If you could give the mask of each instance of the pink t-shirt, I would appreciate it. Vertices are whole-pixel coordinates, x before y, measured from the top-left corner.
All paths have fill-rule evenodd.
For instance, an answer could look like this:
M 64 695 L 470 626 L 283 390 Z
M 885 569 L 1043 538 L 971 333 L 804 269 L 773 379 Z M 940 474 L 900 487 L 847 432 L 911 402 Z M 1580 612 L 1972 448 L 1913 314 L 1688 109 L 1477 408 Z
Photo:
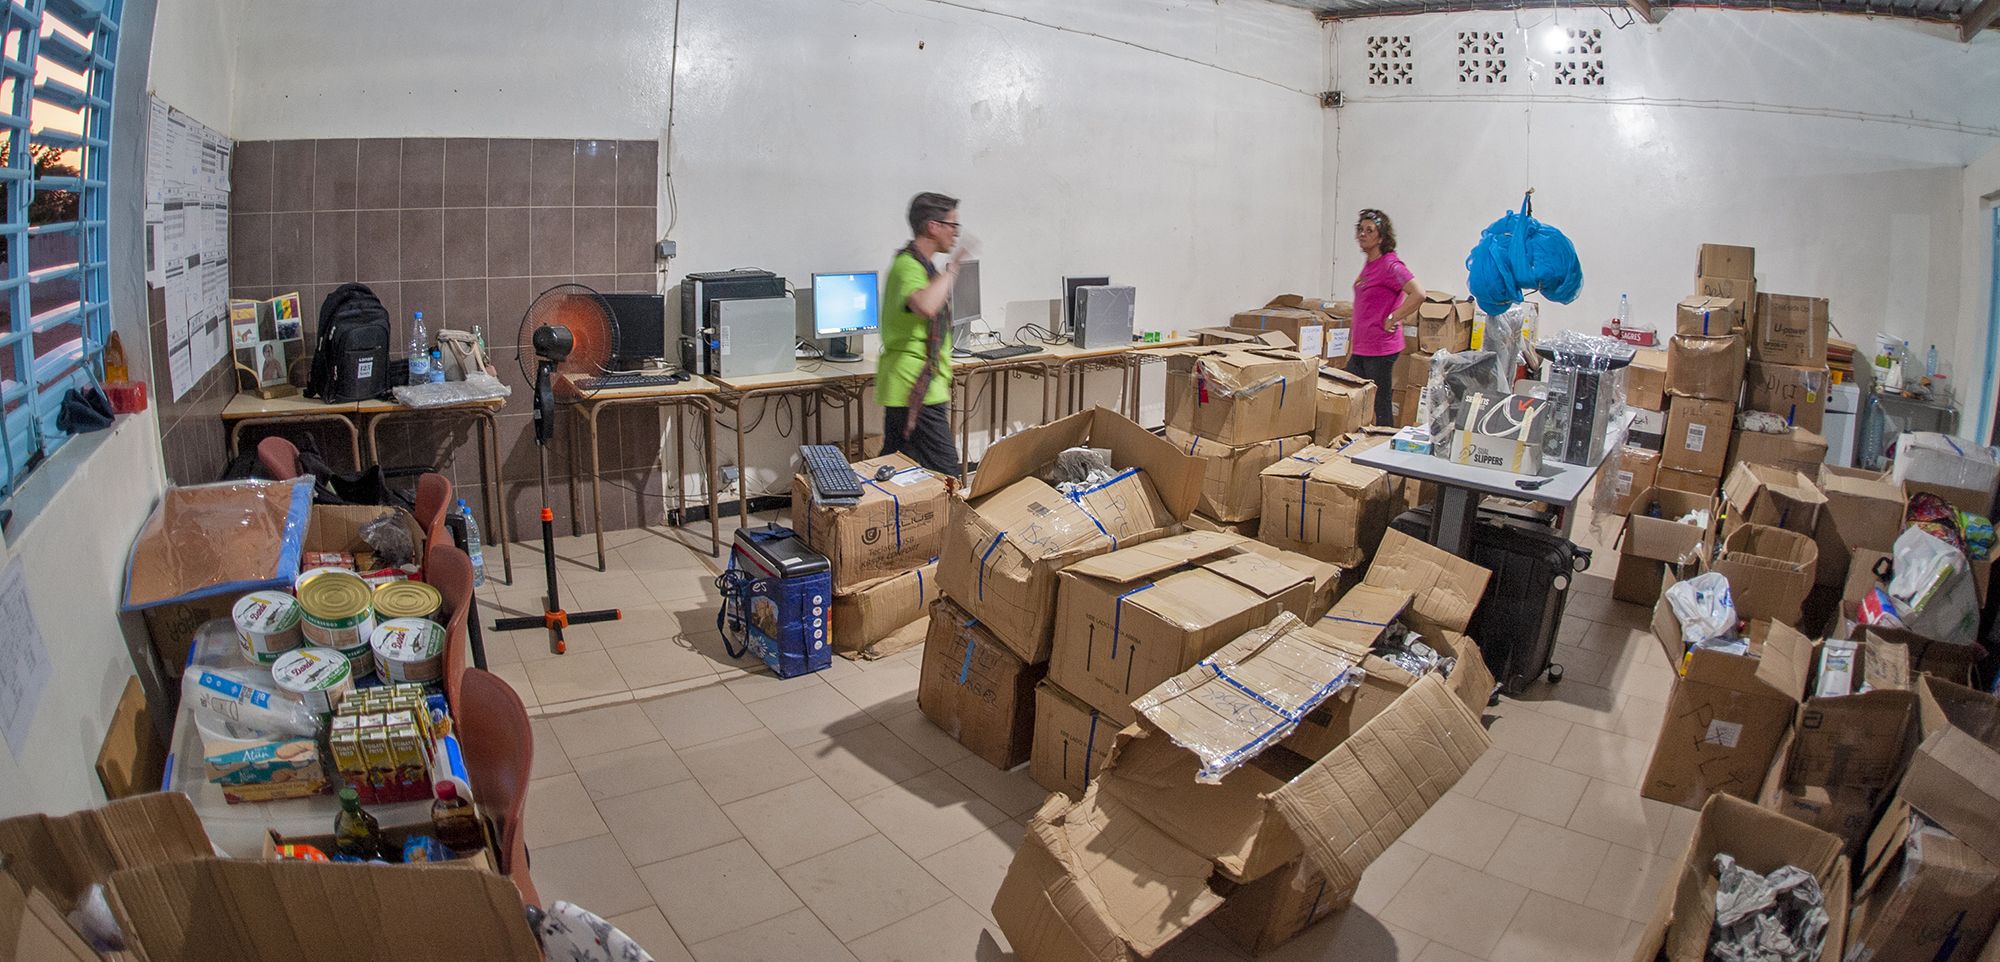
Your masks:
M 1371 357 L 1399 354 L 1404 349 L 1404 339 L 1400 326 L 1389 332 L 1383 331 L 1383 322 L 1400 304 L 1404 296 L 1403 288 L 1414 276 L 1395 252 L 1388 252 L 1365 265 L 1354 286 L 1354 312 L 1352 322 L 1352 350 L 1355 355 Z

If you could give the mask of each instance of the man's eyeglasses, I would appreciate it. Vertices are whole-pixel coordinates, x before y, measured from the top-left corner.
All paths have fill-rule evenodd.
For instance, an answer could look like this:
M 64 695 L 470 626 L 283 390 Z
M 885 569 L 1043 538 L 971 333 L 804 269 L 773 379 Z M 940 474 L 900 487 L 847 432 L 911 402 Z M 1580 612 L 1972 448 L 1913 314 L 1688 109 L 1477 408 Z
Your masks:
M 944 221 L 940 220 L 934 222 L 947 227 L 955 232 L 960 230 L 961 226 L 960 222 L 954 221 Z

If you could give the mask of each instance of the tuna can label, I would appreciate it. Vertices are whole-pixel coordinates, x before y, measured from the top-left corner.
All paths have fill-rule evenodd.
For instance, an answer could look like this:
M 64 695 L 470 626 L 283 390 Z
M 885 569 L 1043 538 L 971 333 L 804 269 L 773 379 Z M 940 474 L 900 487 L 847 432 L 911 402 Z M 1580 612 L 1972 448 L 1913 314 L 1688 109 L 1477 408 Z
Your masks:
M 232 610 L 241 650 L 246 659 L 265 664 L 273 663 L 279 656 L 303 643 L 298 604 L 293 596 L 282 591 L 265 590 L 249 593 L 237 601 Z
M 434 622 L 424 618 L 411 617 L 386 620 L 375 629 L 373 643 L 376 666 L 384 681 L 390 683 L 434 682 L 440 677 L 442 656 L 445 642 L 443 629 Z
M 312 711 L 330 714 L 353 687 L 354 674 L 349 659 L 340 652 L 323 648 L 305 647 L 281 655 L 272 668 L 273 682 L 282 689 L 300 695 Z

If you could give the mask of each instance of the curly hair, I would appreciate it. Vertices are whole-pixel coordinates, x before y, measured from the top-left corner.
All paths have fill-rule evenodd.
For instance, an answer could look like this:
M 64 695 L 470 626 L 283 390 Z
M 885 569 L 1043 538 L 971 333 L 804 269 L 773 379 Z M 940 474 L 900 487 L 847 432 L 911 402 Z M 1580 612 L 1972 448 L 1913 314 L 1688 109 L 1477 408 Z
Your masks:
M 1361 222 L 1372 222 L 1376 227 L 1381 239 L 1380 249 L 1385 253 L 1396 251 L 1396 235 L 1392 224 L 1387 214 L 1377 209 L 1369 208 L 1360 211 L 1357 222 L 1357 230 Z

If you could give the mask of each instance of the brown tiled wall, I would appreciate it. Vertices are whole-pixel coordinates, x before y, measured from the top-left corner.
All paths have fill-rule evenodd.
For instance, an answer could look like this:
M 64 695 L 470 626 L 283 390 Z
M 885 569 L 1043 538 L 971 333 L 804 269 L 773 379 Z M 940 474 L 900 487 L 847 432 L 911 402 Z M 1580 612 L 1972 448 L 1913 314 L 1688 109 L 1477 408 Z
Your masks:
M 338 284 L 355 279 L 374 289 L 395 322 L 394 351 L 401 356 L 412 311 L 423 310 L 429 330 L 481 328 L 503 380 L 515 390 L 499 419 L 503 493 L 518 538 L 534 535 L 540 502 L 530 394 L 516 346 L 522 316 L 536 293 L 572 280 L 606 292 L 656 291 L 653 250 L 656 235 L 657 143 L 650 141 L 486 139 L 341 139 L 243 142 L 238 145 L 233 174 L 231 230 L 232 296 L 263 298 L 297 289 L 304 297 L 308 346 L 315 337 L 319 305 Z M 634 493 L 661 490 L 657 418 L 650 408 L 611 408 L 600 420 L 607 529 L 659 521 L 663 502 Z M 477 437 L 471 421 L 406 419 L 382 425 L 381 460 L 386 466 L 431 465 L 448 475 L 475 510 L 479 507 Z M 560 520 L 569 517 L 570 459 L 567 444 L 582 428 L 566 418 L 550 451 L 550 498 Z M 589 468 L 579 443 L 578 468 Z

